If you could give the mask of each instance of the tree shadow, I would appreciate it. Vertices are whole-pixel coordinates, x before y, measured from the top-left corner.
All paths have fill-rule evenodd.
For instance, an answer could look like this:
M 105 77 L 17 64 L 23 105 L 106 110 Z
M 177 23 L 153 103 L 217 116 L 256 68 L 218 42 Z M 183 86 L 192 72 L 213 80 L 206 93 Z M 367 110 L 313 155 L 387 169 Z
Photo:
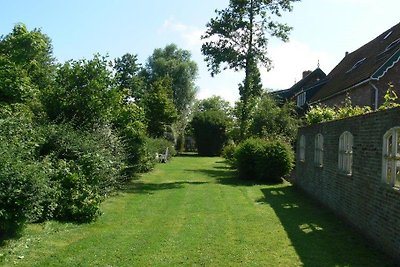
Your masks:
M 186 185 L 198 185 L 205 184 L 208 182 L 192 181 L 182 181 L 166 183 L 145 183 L 141 181 L 133 181 L 130 183 L 125 185 L 121 190 L 121 191 L 125 193 L 146 194 L 154 194 L 155 191 L 166 190 L 177 189 L 182 188 Z
M 265 196 L 257 202 L 270 205 L 278 216 L 284 228 L 304 266 L 316 266 L 320 267 L 327 266 L 378 266 L 395 267 L 394 262 L 375 249 L 369 246 L 367 240 L 344 223 L 337 218 L 333 213 L 313 200 L 306 197 L 303 192 L 299 191 L 293 186 L 284 187 L 266 188 L 261 190 Z
M 229 166 L 226 161 L 217 161 L 216 164 L 218 165 L 214 165 L 212 169 L 186 169 L 183 171 L 195 172 L 215 179 L 216 183 L 233 186 L 245 186 L 266 185 L 272 185 L 281 184 L 284 180 L 278 181 L 262 181 L 254 179 L 241 179 L 238 175 L 237 170 Z

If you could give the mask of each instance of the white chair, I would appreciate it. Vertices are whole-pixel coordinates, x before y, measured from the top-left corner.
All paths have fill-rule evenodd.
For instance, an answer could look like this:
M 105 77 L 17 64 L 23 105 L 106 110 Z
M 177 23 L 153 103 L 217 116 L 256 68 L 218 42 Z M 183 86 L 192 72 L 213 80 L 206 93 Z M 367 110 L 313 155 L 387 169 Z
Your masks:
M 165 153 L 166 154 L 158 154 L 158 161 L 161 163 L 166 163 L 168 159 L 168 155 L 169 151 L 168 152 L 168 148 L 167 146 Z

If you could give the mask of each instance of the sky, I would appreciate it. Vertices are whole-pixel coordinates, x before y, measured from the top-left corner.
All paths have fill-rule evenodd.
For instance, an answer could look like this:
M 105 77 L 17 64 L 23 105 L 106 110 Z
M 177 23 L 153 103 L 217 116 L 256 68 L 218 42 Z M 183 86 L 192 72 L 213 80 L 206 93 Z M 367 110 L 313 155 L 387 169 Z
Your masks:
M 192 53 L 192 59 L 198 63 L 199 75 L 196 81 L 198 89 L 197 98 L 202 99 L 216 94 L 233 103 L 239 98 L 238 85 L 244 78 L 244 72 L 225 71 L 212 78 L 200 50 L 202 42 L 200 37 L 205 31 L 207 22 L 215 16 L 215 9 L 222 9 L 228 6 L 230 0 L 74 0 L 63 1 L 49 0 L 0 0 L 0 35 L 9 34 L 16 23 L 25 23 L 29 29 L 39 28 L 52 39 L 53 53 L 59 62 L 74 59 L 91 58 L 95 53 L 108 54 L 111 59 L 122 56 L 126 53 L 137 54 L 140 63 L 144 64 L 155 48 L 162 48 L 174 42 L 180 48 L 188 50 Z M 316 69 L 318 65 L 327 74 L 341 61 L 346 52 L 352 52 L 396 24 L 400 22 L 400 0 L 305 0 L 295 3 L 292 12 L 283 14 L 279 20 L 293 27 L 289 42 L 285 43 L 271 37 L 268 47 L 268 55 L 273 61 L 273 70 L 260 69 L 264 88 L 270 90 L 287 89 L 301 79 L 303 71 Z

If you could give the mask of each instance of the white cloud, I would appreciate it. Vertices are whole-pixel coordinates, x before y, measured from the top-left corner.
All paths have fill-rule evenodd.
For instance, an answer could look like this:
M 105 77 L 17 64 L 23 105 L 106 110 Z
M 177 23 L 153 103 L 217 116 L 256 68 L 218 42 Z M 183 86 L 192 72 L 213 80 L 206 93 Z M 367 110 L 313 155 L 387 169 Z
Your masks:
M 273 69 L 269 72 L 264 68 L 261 69 L 261 75 L 264 87 L 271 89 L 286 89 L 292 86 L 297 81 L 301 80 L 303 71 L 310 70 L 315 70 L 319 61 L 321 70 L 328 74 L 334 66 L 338 63 L 336 59 L 325 51 L 314 51 L 306 44 L 292 39 L 289 43 L 271 43 L 269 49 L 269 56 L 273 63 Z
M 201 35 L 204 33 L 204 29 L 202 29 L 195 27 L 183 24 L 183 23 L 176 21 L 173 17 L 164 21 L 164 22 L 160 30 L 161 32 L 166 33 L 171 33 L 169 32 L 177 33 L 179 36 L 183 41 L 185 46 L 191 48 L 200 47 L 202 43 L 201 39 Z
M 273 89 L 286 89 L 290 87 L 297 81 L 301 80 L 303 71 L 308 70 L 315 70 L 319 60 L 321 69 L 328 74 L 331 70 L 339 61 L 327 52 L 323 51 L 316 51 L 306 44 L 293 39 L 287 43 L 275 41 L 270 43 L 268 49 L 270 58 L 273 62 L 273 69 L 269 72 L 264 68 L 260 69 L 262 79 L 264 88 Z M 197 97 L 201 99 L 209 97 L 213 95 L 218 95 L 233 103 L 239 99 L 238 85 L 244 78 L 244 72 L 235 72 L 231 70 L 226 70 L 212 78 L 207 70 L 206 65 L 200 52 L 202 42 L 201 37 L 205 30 L 187 25 L 177 21 L 173 18 L 166 19 L 160 29 L 160 33 L 171 34 L 177 34 L 177 38 L 180 38 L 179 44 L 192 52 L 192 59 L 198 63 L 199 69 L 199 78 L 197 82 L 199 89 Z
M 232 104 L 239 99 L 238 84 L 243 80 L 244 76 L 244 72 L 235 72 L 231 70 L 227 70 L 222 72 L 214 77 L 210 77 L 210 75 L 207 71 L 207 69 L 200 66 L 200 78 L 198 82 L 200 89 L 197 95 L 198 98 L 201 99 L 207 98 L 216 95 L 220 96 Z

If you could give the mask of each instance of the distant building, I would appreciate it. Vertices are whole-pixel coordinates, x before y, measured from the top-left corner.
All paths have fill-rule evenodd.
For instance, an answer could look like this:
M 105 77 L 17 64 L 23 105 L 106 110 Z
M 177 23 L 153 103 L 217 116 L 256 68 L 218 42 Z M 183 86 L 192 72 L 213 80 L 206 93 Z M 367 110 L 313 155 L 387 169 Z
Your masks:
M 271 94 L 279 103 L 283 103 L 287 101 L 295 101 L 297 106 L 300 108 L 304 108 L 310 100 L 326 82 L 326 75 L 319 67 L 313 71 L 304 71 L 301 80 L 293 85 L 291 88 L 283 90 L 275 91 L 271 92 Z
M 326 83 L 312 97 L 310 101 L 311 104 L 321 103 L 330 106 L 340 106 L 344 101 L 348 94 L 351 98 L 353 105 L 366 106 L 376 109 L 384 102 L 384 96 L 388 88 L 388 83 L 392 83 L 398 96 L 400 96 L 400 23 L 381 34 L 373 40 L 364 45 L 352 53 L 347 53 L 341 62 L 330 72 L 326 78 Z

